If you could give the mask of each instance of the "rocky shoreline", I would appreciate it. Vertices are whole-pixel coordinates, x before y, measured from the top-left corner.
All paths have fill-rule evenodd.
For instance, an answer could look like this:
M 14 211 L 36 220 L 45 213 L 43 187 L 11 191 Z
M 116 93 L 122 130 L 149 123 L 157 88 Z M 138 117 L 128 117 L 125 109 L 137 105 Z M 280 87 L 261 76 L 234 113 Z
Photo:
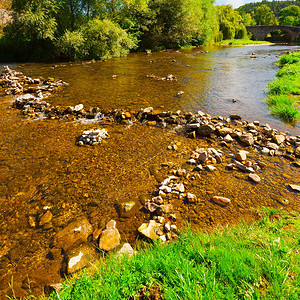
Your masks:
M 170 168 L 168 175 L 159 185 L 152 198 L 145 200 L 143 210 L 149 217 L 148 222 L 142 223 L 137 229 L 140 236 L 149 240 L 159 240 L 163 242 L 168 242 L 177 236 L 176 212 L 172 204 L 176 199 L 192 205 L 197 204 L 198 198 L 189 191 L 186 181 L 195 178 L 202 172 L 213 172 L 217 169 L 219 164 L 226 162 L 226 169 L 247 173 L 249 181 L 255 184 L 259 184 L 261 179 L 257 171 L 266 167 L 265 163 L 259 159 L 249 160 L 247 155 L 250 150 L 265 156 L 280 156 L 292 162 L 296 167 L 300 167 L 300 136 L 292 136 L 278 132 L 267 124 L 262 124 L 258 121 L 250 122 L 243 120 L 237 115 L 232 115 L 228 118 L 214 117 L 200 111 L 195 114 L 188 112 L 155 111 L 152 107 L 142 109 L 137 112 L 117 109 L 109 111 L 104 111 L 99 108 L 86 108 L 81 104 L 71 107 L 53 106 L 44 100 L 53 92 L 67 83 L 61 81 L 38 79 L 32 79 L 10 69 L 6 66 L 0 77 L 0 86 L 6 89 L 7 94 L 21 94 L 15 100 L 12 106 L 20 110 L 22 114 L 32 119 L 41 118 L 69 120 L 78 120 L 83 118 L 95 121 L 95 129 L 84 131 L 82 135 L 77 138 L 77 145 L 91 147 L 98 145 L 105 139 L 109 138 L 107 130 L 98 127 L 115 122 L 123 125 L 142 124 L 163 128 L 167 127 L 174 128 L 181 134 L 189 138 L 212 139 L 218 142 L 219 148 L 196 148 L 185 161 L 190 166 L 189 170 L 182 168 Z M 88 266 L 94 261 L 100 259 L 101 255 L 115 249 L 121 245 L 121 237 L 114 220 L 109 221 L 103 229 L 94 229 L 87 219 L 83 217 L 72 222 L 60 231 L 56 233 L 51 244 L 50 256 L 55 257 L 63 253 L 64 259 L 61 268 L 63 274 L 72 274 Z M 47 227 L 53 216 L 50 210 L 45 207 L 45 211 L 38 220 L 28 220 L 31 227 Z M 223 206 L 230 205 L 231 199 L 227 198 L 222 195 L 212 195 L 211 199 L 216 205 Z M 239 145 L 246 149 L 233 152 L 230 160 L 226 160 L 222 148 L 228 149 L 231 145 Z M 135 206 L 135 202 L 129 201 L 119 206 L 120 211 L 128 212 Z M 131 256 L 134 252 L 130 245 L 124 244 L 117 254 L 121 256 L 126 252 Z M 169 151 L 177 150 L 178 146 L 174 143 L 167 147 Z M 299 192 L 299 185 L 290 185 L 291 190 Z

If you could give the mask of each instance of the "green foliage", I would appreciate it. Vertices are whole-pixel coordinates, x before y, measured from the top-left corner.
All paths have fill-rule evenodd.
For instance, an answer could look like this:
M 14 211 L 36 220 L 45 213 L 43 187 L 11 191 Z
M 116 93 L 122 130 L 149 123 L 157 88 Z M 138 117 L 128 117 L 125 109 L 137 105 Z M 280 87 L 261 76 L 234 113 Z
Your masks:
M 234 10 L 231 5 L 221 5 L 223 6 L 218 6 L 216 7 L 218 20 L 219 24 L 219 28 L 222 33 L 222 38 L 225 39 L 244 39 L 248 37 L 247 35 L 247 31 L 244 24 L 243 23 L 243 19 L 239 13 L 237 12 L 239 11 Z
M 292 5 L 282 9 L 279 14 L 279 24 L 284 25 L 296 26 L 300 26 L 300 6 L 294 5 Z
M 67 30 L 55 43 L 57 50 L 58 55 L 63 57 L 67 59 L 75 60 L 84 59 L 87 54 L 87 52 L 85 44 L 85 39 L 81 31 L 75 31 L 71 32 Z
M 257 8 L 254 17 L 255 20 L 257 25 L 275 25 L 277 22 L 274 14 L 271 10 L 270 7 L 265 4 L 263 4 Z
M 59 294 L 60 300 L 87 299 L 147 299 L 151 293 L 154 300 L 154 291 L 165 299 L 266 299 L 298 299 L 300 294 L 299 279 L 300 263 L 299 256 L 294 249 L 299 247 L 299 219 L 295 219 L 286 214 L 273 211 L 263 213 L 261 221 L 251 225 L 241 224 L 208 234 L 204 233 L 192 233 L 190 229 L 183 231 L 177 241 L 167 244 L 156 243 L 144 249 L 140 249 L 135 257 L 122 259 L 122 262 L 112 254 L 92 272 L 84 272 L 78 279 L 68 279 L 64 284 L 63 290 Z M 58 299 L 55 294 L 50 299 Z
M 268 84 L 269 89 L 267 101 L 271 109 L 271 113 L 275 115 L 284 121 L 289 123 L 293 123 L 297 122 L 300 118 L 300 52 L 289 53 L 291 54 L 282 55 L 280 58 L 278 63 L 280 67 L 277 73 L 278 79 L 273 81 Z
M 222 40 L 222 41 L 217 43 L 217 44 L 224 45 L 252 45 L 256 44 L 257 45 L 261 44 L 265 44 L 269 42 L 263 41 L 255 41 L 248 39 L 233 39 L 231 40 Z
M 258 1 L 256 2 L 248 3 L 238 8 L 238 10 L 240 13 L 242 12 L 251 14 L 252 12 L 255 14 L 257 8 L 263 4 L 268 6 L 277 18 L 279 17 L 279 14 L 282 9 L 291 5 L 295 5 L 300 6 L 300 0 L 291 0 L 279 1 L 275 0 L 271 1 L 264 0 L 260 2 Z
M 109 20 L 104 20 L 94 19 L 90 20 L 83 30 L 86 40 L 86 44 L 89 54 L 89 58 L 104 59 L 114 57 L 118 57 L 126 55 L 130 50 L 137 46 L 136 45 L 134 39 L 127 34 L 119 25 Z
M 286 55 L 282 55 L 279 60 L 278 63 L 280 67 L 283 67 L 284 65 L 293 64 L 298 64 L 295 66 L 298 66 L 300 62 L 300 52 L 293 52 Z
M 96 18 L 91 20 L 80 30 L 71 32 L 67 30 L 55 43 L 58 54 L 65 59 L 77 60 L 82 59 L 106 59 L 114 57 L 119 57 L 127 54 L 129 50 L 135 47 L 134 39 L 127 34 L 119 25 L 109 20 L 101 20 Z
M 142 47 L 145 49 L 151 49 L 163 46 L 166 47 L 173 47 L 175 48 L 187 45 L 201 45 L 210 43 L 217 31 L 217 23 L 215 17 L 215 11 L 211 0 L 154 0 L 149 3 L 149 8 L 151 12 L 148 16 L 148 26 L 147 30 L 144 30 L 141 37 L 142 41 Z

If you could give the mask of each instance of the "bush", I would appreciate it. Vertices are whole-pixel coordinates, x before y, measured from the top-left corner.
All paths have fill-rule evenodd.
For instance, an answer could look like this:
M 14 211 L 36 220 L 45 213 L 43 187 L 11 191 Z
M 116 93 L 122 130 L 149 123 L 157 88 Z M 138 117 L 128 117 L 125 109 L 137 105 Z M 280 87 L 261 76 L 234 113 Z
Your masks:
M 83 30 L 86 41 L 88 52 L 89 58 L 102 59 L 106 59 L 114 57 L 118 57 L 126 55 L 130 49 L 136 48 L 136 40 L 131 36 L 117 24 L 111 21 L 106 19 L 102 20 L 98 19 L 94 19 L 89 21 L 86 26 Z
M 85 39 L 81 31 L 75 31 L 71 32 L 67 30 L 55 43 L 58 55 L 68 59 L 75 60 L 84 59 L 88 53 L 85 44 Z

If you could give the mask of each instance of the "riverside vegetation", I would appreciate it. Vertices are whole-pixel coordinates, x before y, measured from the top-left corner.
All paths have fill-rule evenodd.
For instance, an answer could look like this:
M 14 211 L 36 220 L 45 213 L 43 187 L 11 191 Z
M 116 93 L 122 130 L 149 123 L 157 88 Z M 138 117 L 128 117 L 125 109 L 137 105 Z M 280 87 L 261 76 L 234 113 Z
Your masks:
M 114 254 L 80 274 L 65 281 L 61 291 L 53 293 L 49 298 L 53 300 L 98 299 L 230 299 L 300 299 L 300 283 L 299 232 L 300 228 L 299 215 L 271 209 L 261 211 L 257 214 L 258 220 L 251 224 L 241 223 L 236 226 L 217 229 L 210 233 L 198 232 L 193 232 L 189 226 L 179 234 L 179 238 L 174 242 L 169 244 L 155 243 L 139 249 L 133 257 L 127 255 L 122 258 Z M 38 299 L 33 296 L 27 299 Z
M 0 61 L 33 61 L 61 59 L 70 60 L 106 59 L 125 55 L 130 51 L 153 49 L 177 48 L 189 46 L 198 46 L 211 44 L 227 39 L 249 39 L 245 25 L 269 25 L 278 23 L 278 17 L 264 4 L 251 13 L 241 10 L 241 14 L 230 5 L 214 6 L 213 0 L 120 0 L 114 1 L 92 0 L 77 0 L 69 1 L 47 0 L 32 1 L 13 0 L 11 7 L 13 12 L 11 21 L 3 29 L 3 34 L 0 38 Z M 279 23 L 283 25 L 290 25 L 299 26 L 299 6 L 291 5 L 279 11 Z M 274 37 L 279 37 L 283 34 L 277 32 Z
M 267 101 L 270 107 L 271 113 L 275 115 L 281 119 L 285 122 L 295 124 L 300 118 L 300 52 L 295 52 L 287 54 L 281 56 L 278 63 L 280 68 L 277 73 L 277 79 L 268 84 L 269 89 Z

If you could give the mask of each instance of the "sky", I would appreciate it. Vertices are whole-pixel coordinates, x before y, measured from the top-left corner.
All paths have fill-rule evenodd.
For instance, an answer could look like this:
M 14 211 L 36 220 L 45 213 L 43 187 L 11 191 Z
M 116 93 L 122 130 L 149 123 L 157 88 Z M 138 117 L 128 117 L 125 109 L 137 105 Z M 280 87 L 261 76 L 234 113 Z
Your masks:
M 233 8 L 237 8 L 247 3 L 256 2 L 261 2 L 261 0 L 215 0 L 215 5 L 226 5 L 231 4 Z

